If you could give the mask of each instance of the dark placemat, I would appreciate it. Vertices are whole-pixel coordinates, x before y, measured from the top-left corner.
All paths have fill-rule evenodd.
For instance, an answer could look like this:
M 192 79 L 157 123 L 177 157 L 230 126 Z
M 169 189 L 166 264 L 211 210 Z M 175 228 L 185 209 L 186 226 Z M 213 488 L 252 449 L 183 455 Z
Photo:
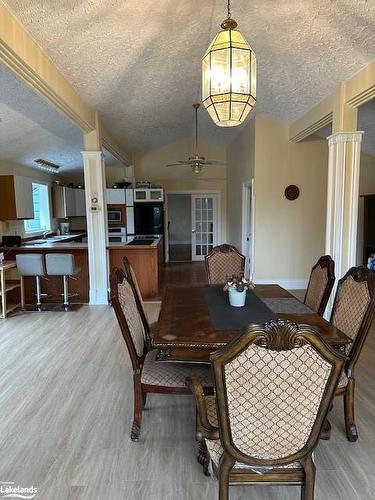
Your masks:
M 248 290 L 245 305 L 242 307 L 234 307 L 229 304 L 228 292 L 224 292 L 220 287 L 206 287 L 204 290 L 205 299 L 208 306 L 210 317 L 215 330 L 240 330 L 252 323 L 261 324 L 276 318 L 276 316 L 264 302 L 256 296 L 252 290 Z
M 272 311 L 276 313 L 291 314 L 316 314 L 312 310 L 295 298 L 289 297 L 291 298 L 263 298 L 262 300 Z

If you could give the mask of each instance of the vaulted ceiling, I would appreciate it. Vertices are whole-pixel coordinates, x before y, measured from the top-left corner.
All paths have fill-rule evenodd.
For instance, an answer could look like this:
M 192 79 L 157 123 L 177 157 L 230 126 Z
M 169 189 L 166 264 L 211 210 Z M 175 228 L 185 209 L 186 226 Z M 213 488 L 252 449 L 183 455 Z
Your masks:
M 192 134 L 193 115 L 191 104 L 200 98 L 200 60 L 226 13 L 226 0 L 90 0 L 77 2 L 72 0 L 6 0 L 5 3 L 87 102 L 93 107 L 99 110 L 107 128 L 130 150 L 144 150 Z M 375 2 L 371 0 L 340 0 L 339 4 L 330 0 L 232 0 L 232 13 L 243 33 L 256 52 L 258 63 L 258 100 L 256 111 L 284 122 L 292 122 L 330 93 L 338 82 L 348 79 L 375 58 Z M 239 129 L 220 129 L 211 123 L 206 112 L 201 110 L 202 136 L 212 142 L 225 145 L 233 139 Z

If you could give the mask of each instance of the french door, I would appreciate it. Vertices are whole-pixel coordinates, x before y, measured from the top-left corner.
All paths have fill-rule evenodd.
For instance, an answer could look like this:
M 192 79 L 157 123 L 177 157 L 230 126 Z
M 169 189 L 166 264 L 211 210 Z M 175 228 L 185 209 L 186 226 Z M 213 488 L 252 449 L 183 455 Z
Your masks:
M 204 260 L 204 257 L 217 245 L 218 235 L 218 197 L 214 194 L 194 194 L 192 197 L 192 260 L 197 261 Z

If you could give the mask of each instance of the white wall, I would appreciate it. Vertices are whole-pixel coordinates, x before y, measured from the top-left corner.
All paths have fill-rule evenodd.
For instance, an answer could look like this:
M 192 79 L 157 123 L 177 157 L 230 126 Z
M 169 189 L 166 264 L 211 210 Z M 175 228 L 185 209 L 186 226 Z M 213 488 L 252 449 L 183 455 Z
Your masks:
M 191 231 L 192 227 L 191 216 L 191 195 L 185 194 L 168 194 L 168 217 L 170 222 L 169 231 L 169 244 L 191 244 Z

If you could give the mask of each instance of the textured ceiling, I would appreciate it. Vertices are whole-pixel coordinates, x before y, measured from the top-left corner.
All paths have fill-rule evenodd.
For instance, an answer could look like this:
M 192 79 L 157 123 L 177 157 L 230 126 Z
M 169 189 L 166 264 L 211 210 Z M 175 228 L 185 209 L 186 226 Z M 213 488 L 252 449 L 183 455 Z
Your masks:
M 60 113 L 56 110 L 43 99 L 33 92 L 29 87 L 0 65 L 0 160 L 8 160 L 27 166 L 34 166 L 33 160 L 37 158 L 44 158 L 61 166 L 61 171 L 77 170 L 82 168 L 82 132 Z
M 193 115 L 189 106 L 200 97 L 200 60 L 225 15 L 226 2 L 222 0 L 85 0 L 5 0 L 6 4 L 89 104 L 99 110 L 107 127 L 130 150 L 143 150 L 192 134 Z M 258 62 L 258 96 L 257 111 L 284 122 L 292 122 L 330 93 L 338 82 L 348 79 L 375 58 L 375 0 L 282 0 L 232 0 L 233 17 L 239 22 L 239 27 L 255 50 Z M 206 112 L 202 111 L 201 132 L 205 139 L 218 144 L 229 144 L 239 129 L 221 130 L 210 122 Z
M 361 146 L 361 150 L 368 154 L 375 156 L 375 101 L 372 101 L 364 105 L 359 108 L 358 119 L 358 130 L 363 131 L 364 133 Z M 318 131 L 316 135 L 322 138 L 326 138 L 332 134 L 332 124 L 329 124 Z

